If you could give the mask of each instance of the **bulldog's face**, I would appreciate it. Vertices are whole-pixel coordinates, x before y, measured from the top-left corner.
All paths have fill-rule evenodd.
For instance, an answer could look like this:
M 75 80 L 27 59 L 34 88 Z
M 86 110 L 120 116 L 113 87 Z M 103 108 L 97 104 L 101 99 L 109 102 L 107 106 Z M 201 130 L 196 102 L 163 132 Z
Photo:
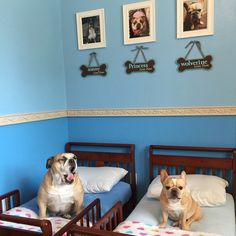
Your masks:
M 133 32 L 135 36 L 138 36 L 143 34 L 147 31 L 148 27 L 148 22 L 146 16 L 144 12 L 140 10 L 139 10 L 137 11 L 133 14 L 133 15 L 131 19 L 131 27 Z
M 185 2 L 184 4 L 185 10 L 186 8 L 187 13 L 191 20 L 194 25 L 199 24 L 200 24 L 203 11 L 203 7 L 202 3 L 198 2 L 200 3 L 191 3 Z
M 186 183 L 186 174 L 183 170 L 180 176 L 175 177 L 171 177 L 167 174 L 166 170 L 162 170 L 160 174 L 161 181 L 163 186 L 163 190 L 162 190 L 166 196 L 168 200 L 176 202 L 177 201 L 181 200 L 183 194 L 186 190 L 185 191 Z
M 77 156 L 72 153 L 60 153 L 62 154 L 57 154 L 57 155 L 48 159 L 46 165 L 47 169 L 51 168 L 52 173 L 60 178 L 62 183 L 72 184 L 75 178 L 75 175 L 77 167 Z

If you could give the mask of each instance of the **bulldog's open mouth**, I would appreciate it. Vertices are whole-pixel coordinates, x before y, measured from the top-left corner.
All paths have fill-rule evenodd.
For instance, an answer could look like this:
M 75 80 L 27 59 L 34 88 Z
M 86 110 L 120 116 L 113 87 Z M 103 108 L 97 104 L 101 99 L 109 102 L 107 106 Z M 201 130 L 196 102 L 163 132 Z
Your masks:
M 75 178 L 75 172 L 71 172 L 70 174 L 66 175 L 64 175 L 65 182 L 69 184 L 73 183 Z

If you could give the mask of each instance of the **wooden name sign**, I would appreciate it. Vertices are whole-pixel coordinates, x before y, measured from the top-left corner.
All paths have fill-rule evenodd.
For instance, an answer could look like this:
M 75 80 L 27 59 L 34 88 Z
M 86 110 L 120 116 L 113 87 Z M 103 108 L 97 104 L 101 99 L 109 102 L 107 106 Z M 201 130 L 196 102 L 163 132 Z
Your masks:
M 179 65 L 178 70 L 181 72 L 185 71 L 183 70 L 198 69 L 210 69 L 212 67 L 211 60 L 212 62 L 212 57 L 213 56 L 209 55 L 203 58 L 199 59 L 195 59 L 187 60 L 183 58 L 179 58 L 177 61 L 177 62 Z
M 181 57 L 177 59 L 178 69 L 178 71 L 182 72 L 186 70 L 199 69 L 204 69 L 208 70 L 208 69 L 212 68 L 212 66 L 211 62 L 213 59 L 211 55 L 204 56 L 203 51 L 202 53 L 201 45 L 199 41 L 191 41 L 185 48 L 189 47 L 191 44 L 191 46 L 185 57 L 186 58 Z M 196 46 L 202 57 L 203 58 L 195 59 L 187 59 L 194 46 L 195 44 Z
M 99 65 L 99 63 L 97 59 L 96 54 L 95 52 L 94 52 L 90 54 L 89 64 L 88 66 L 86 65 L 81 65 L 80 68 L 81 72 L 81 76 L 84 77 L 91 75 L 95 75 L 104 76 L 107 74 L 106 69 L 107 68 L 106 64 L 103 64 Z M 96 62 L 97 66 L 90 66 L 93 60 L 97 61 Z
M 156 61 L 152 60 L 147 61 L 145 56 L 143 50 L 148 49 L 141 46 L 136 46 L 136 49 L 130 51 L 137 51 L 136 55 L 133 62 L 129 60 L 124 63 L 126 64 L 124 64 L 126 68 L 126 73 L 129 74 L 133 72 L 149 72 L 151 73 L 155 71 L 154 64 L 155 66 L 155 62 Z M 140 52 L 141 52 L 142 56 L 143 56 L 144 62 L 142 62 L 136 63 L 137 58 Z
M 89 67 L 85 65 L 83 65 L 80 67 L 81 71 L 82 78 L 83 77 L 85 77 L 91 75 L 96 75 L 105 76 L 107 74 L 106 69 L 106 65 L 104 64 L 99 65 L 101 66 L 95 67 Z
M 140 63 L 134 63 L 130 61 L 126 61 L 125 63 L 126 69 L 126 73 L 128 73 L 128 74 L 132 72 L 154 72 L 155 68 L 154 69 L 155 61 L 153 60 L 149 60 L 148 62 Z

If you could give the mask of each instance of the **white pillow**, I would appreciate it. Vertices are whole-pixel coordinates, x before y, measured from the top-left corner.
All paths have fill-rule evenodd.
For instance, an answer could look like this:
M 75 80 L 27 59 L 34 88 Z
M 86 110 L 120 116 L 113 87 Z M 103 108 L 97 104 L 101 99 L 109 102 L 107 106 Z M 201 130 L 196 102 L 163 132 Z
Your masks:
M 78 167 L 77 170 L 83 186 L 85 193 L 92 193 L 107 192 L 111 190 L 113 186 L 119 182 L 128 172 L 128 171 L 122 168 L 114 167 Z
M 228 186 L 228 182 L 220 177 L 207 175 L 199 175 L 195 174 L 197 175 L 187 175 L 187 187 L 191 194 L 194 200 L 201 206 L 217 206 L 225 204 L 226 200 L 226 192 L 225 188 Z M 146 196 L 149 198 L 155 198 L 159 199 L 162 188 L 162 184 L 158 175 L 151 183 L 149 186 Z

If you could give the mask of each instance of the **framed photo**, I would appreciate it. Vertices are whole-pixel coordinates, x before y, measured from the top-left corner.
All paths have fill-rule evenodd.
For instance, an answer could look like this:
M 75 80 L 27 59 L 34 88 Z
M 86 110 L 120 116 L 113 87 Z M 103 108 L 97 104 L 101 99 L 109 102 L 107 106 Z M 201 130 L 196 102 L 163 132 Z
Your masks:
M 177 38 L 183 38 L 201 36 L 209 35 L 213 35 L 214 31 L 214 0 L 177 0 Z
M 124 40 L 124 44 L 129 44 L 140 43 L 151 42 L 156 40 L 155 33 L 155 1 L 145 1 L 143 2 L 135 3 L 124 5 L 123 6 L 123 22 Z
M 84 12 L 80 12 L 76 13 L 77 36 L 78 40 L 78 47 L 80 50 L 84 49 L 88 49 L 106 47 L 105 30 L 105 22 L 104 9 L 96 9 L 98 10 L 93 10 Z

